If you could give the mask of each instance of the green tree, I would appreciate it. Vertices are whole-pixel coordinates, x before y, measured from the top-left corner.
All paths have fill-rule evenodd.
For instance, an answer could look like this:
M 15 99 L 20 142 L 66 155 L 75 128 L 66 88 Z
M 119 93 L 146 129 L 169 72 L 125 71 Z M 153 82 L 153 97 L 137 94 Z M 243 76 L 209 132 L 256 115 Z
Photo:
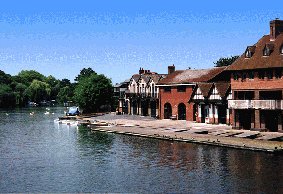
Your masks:
M 83 68 L 80 72 L 80 73 L 75 79 L 76 82 L 78 82 L 83 79 L 87 77 L 89 77 L 94 74 L 94 75 L 98 75 L 97 74 L 96 72 L 92 70 L 93 69 L 89 67 L 88 69 Z
M 233 56 L 225 58 L 221 58 L 215 63 L 214 61 L 215 67 L 229 66 L 230 65 L 239 58 L 239 55 L 235 55 L 237 56 Z
M 33 80 L 29 87 L 29 88 L 31 92 L 31 101 L 40 102 L 40 101 L 49 99 L 51 93 L 51 89 L 50 85 L 45 82 L 40 81 L 35 79 L 36 80 Z
M 18 74 L 18 78 L 19 82 L 25 84 L 26 86 L 30 86 L 30 85 L 35 79 L 39 81 L 45 81 L 46 77 L 38 72 L 33 70 L 23 70 Z
M 0 84 L 0 107 L 2 108 L 15 107 L 16 105 L 16 94 L 15 94 L 10 86 L 5 84 Z
M 27 103 L 29 99 L 29 94 L 28 96 L 26 92 L 25 92 L 28 88 L 27 86 L 21 83 L 17 83 L 14 90 L 16 94 L 16 105 L 19 106 L 23 106 Z
M 60 90 L 57 96 L 57 100 L 59 103 L 63 103 L 69 101 L 71 101 L 73 97 L 74 93 L 74 90 L 68 86 L 65 87 L 61 88 L 60 89 Z
M 11 75 L 7 74 L 3 71 L 0 70 L 0 84 L 3 84 L 10 85 L 12 81 L 12 79 Z
M 80 79 L 76 88 L 75 89 L 74 99 L 75 101 L 80 107 L 82 109 L 86 112 L 96 112 L 102 105 L 106 105 L 112 102 L 113 92 L 111 80 L 106 77 L 102 74 L 98 75 L 95 73 L 87 77 L 83 78 L 85 79 Z
M 60 82 L 60 88 L 66 87 L 67 86 L 71 87 L 72 84 L 69 79 L 62 79 Z

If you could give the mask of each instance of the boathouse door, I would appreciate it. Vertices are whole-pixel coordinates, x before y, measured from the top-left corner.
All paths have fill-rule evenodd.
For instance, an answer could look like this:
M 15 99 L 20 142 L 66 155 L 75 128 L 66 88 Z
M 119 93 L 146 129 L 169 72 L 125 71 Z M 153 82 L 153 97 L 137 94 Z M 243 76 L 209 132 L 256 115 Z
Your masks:
M 166 103 L 164 106 L 164 119 L 169 119 L 172 115 L 172 108 L 170 103 Z
M 184 103 L 180 103 L 178 107 L 178 120 L 186 120 L 186 107 Z

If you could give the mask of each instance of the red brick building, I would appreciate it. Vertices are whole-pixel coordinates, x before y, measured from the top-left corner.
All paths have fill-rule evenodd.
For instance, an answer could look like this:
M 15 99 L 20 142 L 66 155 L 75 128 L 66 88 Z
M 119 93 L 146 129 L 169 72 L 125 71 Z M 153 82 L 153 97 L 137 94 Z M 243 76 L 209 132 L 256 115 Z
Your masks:
M 163 119 L 175 118 L 179 120 L 186 120 L 191 121 L 195 120 L 200 122 L 204 120 L 200 119 L 205 116 L 204 109 L 205 105 L 209 104 L 209 99 L 206 98 L 202 100 L 197 99 L 193 99 L 197 91 L 197 88 L 206 83 L 211 83 L 219 81 L 230 82 L 230 75 L 223 72 L 225 67 L 216 68 L 210 69 L 202 69 L 194 70 L 190 69 L 186 70 L 180 70 L 174 71 L 175 69 L 174 65 L 168 67 L 168 76 L 160 80 L 157 84 L 159 88 L 159 102 L 160 118 Z M 213 90 L 214 86 L 212 83 L 207 92 L 209 93 Z M 226 106 L 227 108 L 227 101 Z
M 233 126 L 237 129 L 242 129 L 266 131 L 277 131 L 282 132 L 282 112 L 283 106 L 282 102 L 283 84 L 282 74 L 283 66 L 283 20 L 275 19 L 277 20 L 270 21 L 270 35 L 264 35 L 257 43 L 252 46 L 248 46 L 246 50 L 237 61 L 227 68 L 227 71 L 231 73 L 231 87 L 233 96 L 233 100 L 229 100 L 229 108 L 232 109 L 233 121 Z

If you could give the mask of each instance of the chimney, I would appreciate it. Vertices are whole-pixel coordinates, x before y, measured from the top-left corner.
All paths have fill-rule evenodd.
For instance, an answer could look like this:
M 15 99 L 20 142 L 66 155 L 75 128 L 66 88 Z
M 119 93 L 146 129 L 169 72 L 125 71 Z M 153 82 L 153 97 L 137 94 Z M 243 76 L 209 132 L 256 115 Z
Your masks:
M 140 68 L 139 73 L 139 74 L 143 74 L 144 72 L 143 68 Z
M 275 18 L 277 19 L 270 21 L 270 40 L 275 40 L 278 35 L 282 32 L 283 32 L 283 20 L 279 20 L 279 18 Z
M 168 66 L 168 75 L 174 72 L 175 71 L 175 67 L 173 63 L 173 66 Z

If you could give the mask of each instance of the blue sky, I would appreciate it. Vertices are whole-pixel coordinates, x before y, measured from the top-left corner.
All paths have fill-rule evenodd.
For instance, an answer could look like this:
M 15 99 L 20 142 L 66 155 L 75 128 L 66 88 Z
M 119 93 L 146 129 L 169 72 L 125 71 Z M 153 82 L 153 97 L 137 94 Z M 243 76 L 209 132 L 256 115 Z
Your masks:
M 58 79 L 67 78 L 73 82 L 81 69 L 90 67 L 99 74 L 103 74 L 112 79 L 113 84 L 121 82 L 138 72 L 140 67 L 159 73 L 167 73 L 167 66 L 175 64 L 177 70 L 183 70 L 189 67 L 198 69 L 205 68 L 212 68 L 217 60 L 221 57 L 226 57 L 243 54 L 247 46 L 255 44 L 263 35 L 269 34 L 269 22 L 276 18 L 283 19 L 283 11 L 280 6 L 270 7 L 260 1 L 255 4 L 251 1 L 238 1 L 234 3 L 227 3 L 230 1 L 153 1 L 120 1 L 87 1 L 83 0 L 77 1 L 44 1 L 26 1 L 13 1 L 1 2 L 0 13 L 0 70 L 12 75 L 16 75 L 22 70 L 35 70 L 47 76 L 52 75 Z

